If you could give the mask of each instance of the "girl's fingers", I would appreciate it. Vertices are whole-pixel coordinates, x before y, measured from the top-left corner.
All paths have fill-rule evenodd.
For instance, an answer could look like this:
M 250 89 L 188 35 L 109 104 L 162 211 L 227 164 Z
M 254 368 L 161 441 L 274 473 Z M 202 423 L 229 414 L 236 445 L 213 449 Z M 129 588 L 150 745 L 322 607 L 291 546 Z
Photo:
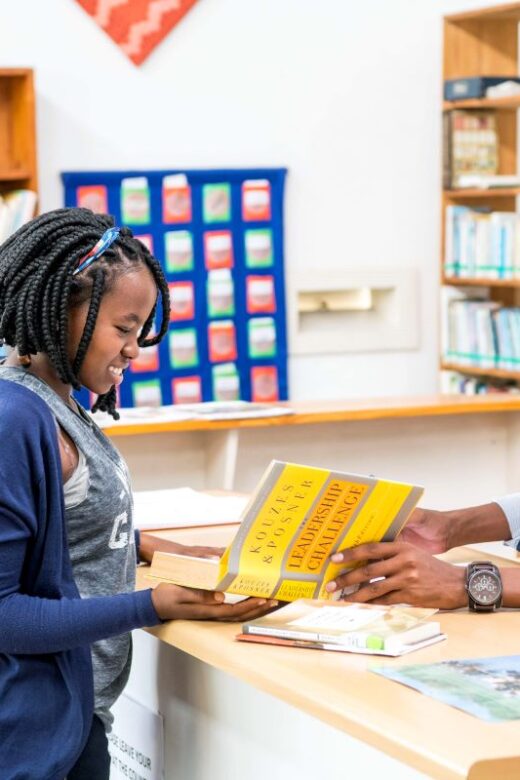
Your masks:
M 221 558 L 225 551 L 225 548 L 213 547 L 192 547 L 187 554 L 192 555 L 196 557 L 207 558 Z
M 256 605 L 249 603 L 253 600 L 249 599 L 247 603 L 247 610 L 236 613 L 228 617 L 221 617 L 220 620 L 237 621 L 248 621 L 261 616 L 272 610 L 276 606 L 278 605 L 278 602 L 271 600 L 265 601 L 263 604 L 260 599 Z
M 171 596 L 172 603 L 180 605 L 185 604 L 202 604 L 211 605 L 222 604 L 225 598 L 223 593 L 219 592 L 211 591 L 170 584 L 162 584 L 157 587 L 158 590 L 165 587 L 172 590 L 166 596 Z
M 243 621 L 264 613 L 272 608 L 273 602 L 265 599 L 248 599 L 236 604 L 218 604 L 206 602 L 204 603 L 192 603 L 180 604 L 177 611 L 179 619 L 190 619 L 226 621 Z
M 224 605 L 225 611 L 222 607 L 219 611 L 220 619 L 237 620 L 243 620 L 250 617 L 251 614 L 257 614 L 264 613 L 278 604 L 277 600 L 271 600 L 255 598 L 250 598 L 232 605 Z

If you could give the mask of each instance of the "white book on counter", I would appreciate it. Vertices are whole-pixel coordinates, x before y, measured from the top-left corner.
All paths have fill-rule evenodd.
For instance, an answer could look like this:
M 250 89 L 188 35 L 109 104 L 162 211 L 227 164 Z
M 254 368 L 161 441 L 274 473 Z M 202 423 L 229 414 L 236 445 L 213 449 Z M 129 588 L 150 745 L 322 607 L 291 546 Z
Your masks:
M 92 417 L 100 428 L 117 427 L 147 423 L 166 422 L 180 422 L 189 420 L 210 421 L 274 417 L 291 415 L 295 412 L 290 408 L 269 403 L 259 403 L 244 401 L 222 401 L 191 404 L 179 404 L 154 407 L 148 406 L 118 409 L 121 418 L 116 421 L 106 413 L 96 412 Z
M 221 525 L 239 522 L 242 512 L 250 497 L 243 495 L 213 495 L 186 487 L 176 489 L 137 491 L 133 493 L 134 505 L 134 525 L 141 530 L 180 528 Z

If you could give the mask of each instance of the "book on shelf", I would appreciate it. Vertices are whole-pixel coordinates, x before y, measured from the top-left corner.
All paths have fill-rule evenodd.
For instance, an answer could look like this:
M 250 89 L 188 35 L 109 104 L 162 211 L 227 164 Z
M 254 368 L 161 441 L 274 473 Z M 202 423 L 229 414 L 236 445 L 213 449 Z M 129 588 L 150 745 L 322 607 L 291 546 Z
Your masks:
M 449 370 L 443 370 L 441 373 L 441 393 L 472 396 L 479 395 L 516 395 L 520 394 L 520 389 L 516 383 L 512 380 L 496 378 L 470 376 Z
M 155 551 L 148 576 L 153 579 L 198 588 L 223 591 L 234 594 L 292 601 L 301 598 L 338 599 L 342 593 L 329 594 L 324 586 L 346 567 L 330 562 L 330 556 L 335 552 L 367 542 L 394 540 L 399 533 L 423 492 L 422 487 L 377 478 L 272 460 L 242 514 L 238 532 L 221 559 L 203 559 Z
M 24 224 L 34 217 L 36 208 L 37 198 L 36 193 L 30 190 L 20 189 L 3 194 L 0 198 L 0 244 L 4 242 L 7 238 Z
M 496 369 L 513 372 L 520 372 L 520 308 L 502 306 L 499 302 L 473 296 L 465 297 L 460 293 L 450 296 L 449 292 L 453 288 L 443 288 L 443 314 L 442 341 L 443 359 L 447 362 L 469 367 L 473 366 L 482 369 Z
M 498 138 L 494 111 L 478 111 L 450 110 L 443 113 L 443 185 L 445 189 L 460 188 L 460 177 L 467 174 L 486 175 L 496 175 L 498 171 Z
M 447 277 L 509 280 L 520 278 L 520 216 L 515 212 L 490 211 L 489 209 L 450 205 L 446 207 L 444 261 L 444 272 Z
M 510 76 L 478 76 L 449 79 L 444 81 L 444 99 L 448 101 L 452 101 L 472 99 L 485 97 L 499 97 L 505 94 L 517 94 L 510 85 L 520 90 L 520 79 L 514 73 Z
M 438 610 L 409 607 L 402 605 L 392 606 L 348 603 L 343 601 L 327 602 L 309 599 L 300 599 L 260 618 L 244 623 L 242 633 L 237 636 L 239 640 L 283 645 L 287 646 L 381 655 L 399 656 L 440 641 L 445 638 L 438 621 L 427 620 Z
M 462 366 L 477 366 L 483 368 L 496 368 L 499 362 L 496 326 L 494 315 L 500 308 L 500 304 L 481 297 L 465 297 L 459 290 L 454 291 L 460 294 L 450 295 L 452 288 L 444 288 L 442 297 L 443 305 L 443 334 L 442 339 L 443 357 L 446 362 L 456 363 Z M 482 297 L 484 292 L 480 291 Z
M 517 76 L 497 84 L 487 87 L 485 93 L 485 97 L 491 99 L 498 99 L 520 95 L 520 80 Z

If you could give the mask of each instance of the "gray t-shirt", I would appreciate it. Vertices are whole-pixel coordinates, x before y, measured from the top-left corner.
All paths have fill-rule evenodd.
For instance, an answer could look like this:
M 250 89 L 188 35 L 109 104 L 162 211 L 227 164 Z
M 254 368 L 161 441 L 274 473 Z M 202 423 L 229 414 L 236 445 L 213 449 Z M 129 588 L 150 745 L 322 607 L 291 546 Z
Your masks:
M 85 457 L 88 474 L 88 488 L 79 498 L 79 502 L 65 507 L 65 516 L 69 548 L 75 581 L 82 597 L 109 595 L 132 591 L 135 585 L 136 554 L 132 518 L 132 498 L 128 471 L 124 461 L 116 449 L 98 427 L 82 409 L 76 414 L 48 385 L 22 368 L 0 365 L 0 378 L 17 382 L 34 391 L 47 403 L 59 424 L 68 434 Z M 97 642 L 91 646 L 94 674 L 95 712 L 109 729 L 113 718 L 109 710 L 122 691 L 128 679 L 131 661 L 131 635 L 125 634 Z

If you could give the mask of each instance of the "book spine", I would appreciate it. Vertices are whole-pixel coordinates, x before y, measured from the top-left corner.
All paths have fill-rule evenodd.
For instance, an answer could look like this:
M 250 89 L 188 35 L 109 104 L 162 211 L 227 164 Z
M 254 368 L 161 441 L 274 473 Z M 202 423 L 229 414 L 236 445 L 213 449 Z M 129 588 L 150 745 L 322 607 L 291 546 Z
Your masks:
M 255 635 L 272 636 L 284 639 L 306 639 L 310 641 L 318 641 L 318 634 L 314 632 L 306 632 L 294 630 L 283 629 L 274 627 L 258 626 L 248 626 L 246 623 L 243 627 L 243 633 Z
M 252 635 L 273 636 L 281 639 L 296 640 L 335 645 L 352 649 L 374 651 L 385 651 L 391 653 L 399 652 L 406 645 L 410 645 L 427 639 L 440 634 L 440 624 L 435 621 L 425 621 L 410 629 L 386 636 L 382 634 L 358 631 L 333 635 L 319 632 L 285 629 L 273 626 L 250 626 L 246 624 L 243 627 L 243 633 Z
M 452 187 L 452 112 L 448 111 L 443 114 L 443 189 L 449 189 Z

